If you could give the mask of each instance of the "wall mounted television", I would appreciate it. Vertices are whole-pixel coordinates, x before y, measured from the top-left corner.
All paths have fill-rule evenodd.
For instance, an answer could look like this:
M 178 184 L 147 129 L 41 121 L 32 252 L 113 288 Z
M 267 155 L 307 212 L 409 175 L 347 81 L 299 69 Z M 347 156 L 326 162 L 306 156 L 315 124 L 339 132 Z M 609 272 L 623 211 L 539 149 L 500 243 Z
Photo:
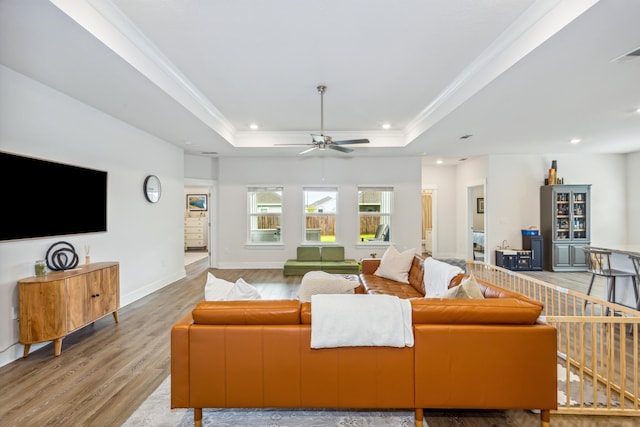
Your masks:
M 59 236 L 99 232 L 105 232 L 107 228 L 107 172 L 18 155 L 0 151 L 0 195 L 2 215 L 3 219 L 0 223 L 0 241 Z

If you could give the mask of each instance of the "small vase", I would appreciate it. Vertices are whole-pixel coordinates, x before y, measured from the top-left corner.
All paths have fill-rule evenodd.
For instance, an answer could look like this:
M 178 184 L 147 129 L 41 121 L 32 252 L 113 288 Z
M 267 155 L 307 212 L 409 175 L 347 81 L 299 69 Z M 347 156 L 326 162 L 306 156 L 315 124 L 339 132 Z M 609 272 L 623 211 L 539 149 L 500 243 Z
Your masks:
M 46 267 L 45 260 L 39 260 L 35 262 L 35 275 L 39 277 L 47 275 L 46 274 Z
M 85 257 L 85 263 L 86 265 L 90 264 L 90 257 L 91 256 L 87 255 Z

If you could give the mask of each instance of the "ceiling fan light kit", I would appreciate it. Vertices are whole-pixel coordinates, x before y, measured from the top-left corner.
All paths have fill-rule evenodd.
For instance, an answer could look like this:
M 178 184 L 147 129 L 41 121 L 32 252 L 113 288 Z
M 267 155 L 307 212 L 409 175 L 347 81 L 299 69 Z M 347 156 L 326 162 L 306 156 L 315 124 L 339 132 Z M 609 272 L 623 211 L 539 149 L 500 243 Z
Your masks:
M 318 85 L 317 90 L 321 98 L 321 119 L 320 134 L 311 134 L 312 140 L 311 144 L 275 144 L 279 145 L 311 146 L 298 154 L 305 154 L 316 150 L 325 151 L 327 148 L 345 153 L 349 153 L 354 150 L 348 147 L 344 147 L 341 145 L 370 143 L 368 139 L 345 140 L 333 141 L 331 137 L 327 135 L 324 135 L 324 105 L 323 98 L 326 91 L 327 87 L 323 85 Z

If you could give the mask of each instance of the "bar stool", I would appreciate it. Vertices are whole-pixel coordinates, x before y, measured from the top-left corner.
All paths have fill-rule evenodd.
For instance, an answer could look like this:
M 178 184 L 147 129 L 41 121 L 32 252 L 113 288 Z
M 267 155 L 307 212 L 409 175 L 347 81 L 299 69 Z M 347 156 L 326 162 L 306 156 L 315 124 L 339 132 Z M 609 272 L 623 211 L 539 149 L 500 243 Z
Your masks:
M 615 302 L 615 296 L 616 278 L 621 277 L 630 277 L 637 301 L 638 298 L 636 284 L 636 278 L 637 274 L 633 272 L 617 270 L 611 268 L 610 257 L 611 251 L 589 248 L 583 248 L 586 258 L 588 271 L 592 273 L 592 277 L 587 292 L 589 296 L 596 276 L 606 277 L 607 283 L 607 302 Z M 586 308 L 586 300 L 583 307 Z M 606 316 L 609 311 L 607 307 Z
M 633 264 L 636 276 L 634 290 L 636 301 L 636 309 L 640 312 L 640 299 L 639 295 L 640 291 L 640 255 L 629 255 L 629 259 L 630 258 Z

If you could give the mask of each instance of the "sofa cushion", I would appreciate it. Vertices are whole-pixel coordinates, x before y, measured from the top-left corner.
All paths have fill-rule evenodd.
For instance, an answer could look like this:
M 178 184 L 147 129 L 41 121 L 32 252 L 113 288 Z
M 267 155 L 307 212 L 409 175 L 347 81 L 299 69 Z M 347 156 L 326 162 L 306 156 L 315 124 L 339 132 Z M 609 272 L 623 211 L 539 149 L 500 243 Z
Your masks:
M 197 304 L 192 313 L 194 324 L 221 325 L 251 325 L 274 324 L 300 324 L 300 302 L 297 300 L 254 300 L 252 301 L 203 301 Z
M 344 261 L 344 247 L 340 246 L 327 246 L 322 248 L 321 253 L 321 261 Z
M 413 259 L 415 251 L 415 248 L 409 249 L 400 253 L 394 245 L 390 245 L 385 252 L 377 269 L 374 274 L 381 277 L 397 281 L 403 283 L 409 284 L 408 275 Z
M 297 249 L 297 261 L 320 261 L 321 259 L 320 247 L 314 246 L 299 246 Z
M 517 298 L 456 299 L 426 298 L 411 299 L 413 310 L 412 315 L 414 324 L 535 324 L 541 313 L 542 307 Z
M 307 302 L 311 301 L 311 296 L 318 294 L 353 294 L 356 287 L 360 284 L 356 275 L 353 280 L 348 279 L 340 275 L 331 274 L 323 271 L 312 271 L 304 274 L 297 296 L 301 302 Z
M 366 292 L 366 293 L 373 294 L 394 295 L 404 299 L 423 297 L 423 294 L 421 293 L 412 286 L 394 281 L 371 274 L 361 274 L 360 279 Z

